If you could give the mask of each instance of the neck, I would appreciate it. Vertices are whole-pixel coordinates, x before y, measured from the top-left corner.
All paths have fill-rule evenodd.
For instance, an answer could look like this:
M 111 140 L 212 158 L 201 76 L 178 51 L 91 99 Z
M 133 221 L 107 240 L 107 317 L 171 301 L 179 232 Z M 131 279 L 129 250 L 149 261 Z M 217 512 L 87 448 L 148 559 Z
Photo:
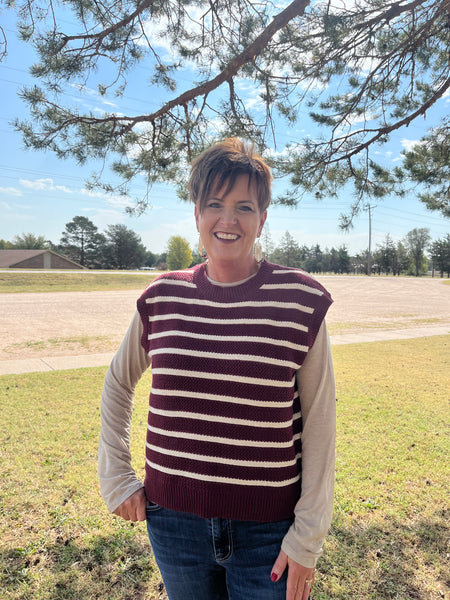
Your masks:
M 228 262 L 221 263 L 216 261 L 213 262 L 208 259 L 206 267 L 208 276 L 215 281 L 223 283 L 231 283 L 243 280 L 258 272 L 260 265 L 252 256 L 251 262 L 243 264 L 228 263 Z

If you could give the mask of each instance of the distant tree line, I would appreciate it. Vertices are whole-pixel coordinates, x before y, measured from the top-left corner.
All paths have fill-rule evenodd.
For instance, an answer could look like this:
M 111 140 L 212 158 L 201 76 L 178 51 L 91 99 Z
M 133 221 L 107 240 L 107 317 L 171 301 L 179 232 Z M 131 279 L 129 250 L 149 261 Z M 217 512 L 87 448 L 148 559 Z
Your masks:
M 403 274 L 416 276 L 420 276 L 431 270 L 434 276 L 437 271 L 442 278 L 445 274 L 450 278 L 450 234 L 432 243 L 428 228 L 416 228 L 407 233 L 403 240 L 395 243 L 388 233 L 382 243 L 377 245 L 375 250 L 369 258 L 369 250 L 350 256 L 345 245 L 335 248 L 322 250 L 318 244 L 310 246 L 300 245 L 291 234 L 287 231 L 282 238 L 279 245 L 275 248 L 267 228 L 261 237 L 265 257 L 274 262 L 288 266 L 300 268 L 311 273 L 362 274 L 368 274 L 370 265 L 371 274 L 399 275 Z M 424 253 L 428 250 L 428 256 Z
M 419 276 L 431 271 L 450 278 L 450 234 L 433 242 L 428 228 L 416 228 L 407 233 L 404 239 L 395 243 L 388 234 L 369 256 L 368 249 L 351 257 L 345 245 L 338 248 L 322 249 L 318 243 L 311 246 L 301 245 L 287 230 L 276 247 L 272 240 L 267 224 L 261 237 L 264 256 L 271 261 L 291 267 L 300 268 L 311 273 L 362 274 L 371 274 L 399 275 L 403 274 Z M 84 216 L 75 216 L 65 227 L 58 244 L 54 244 L 43 236 L 30 233 L 15 236 L 11 242 L 0 239 L 0 249 L 51 249 L 88 268 L 103 269 L 126 269 L 145 268 L 163 270 L 168 269 L 173 270 L 187 268 L 203 261 L 197 250 L 192 251 L 188 241 L 181 236 L 173 236 L 169 239 L 166 251 L 160 254 L 155 254 L 146 249 L 138 235 L 123 224 L 109 225 L 104 233 L 99 232 L 94 223 Z
M 415 228 L 407 233 L 404 239 L 395 244 L 388 233 L 385 238 L 384 242 L 376 247 L 373 257 L 372 269 L 374 273 L 387 275 L 391 274 L 396 275 L 404 274 L 420 276 L 431 270 L 433 277 L 436 272 L 442 276 L 450 277 L 450 234 L 431 243 L 431 237 L 428 228 Z

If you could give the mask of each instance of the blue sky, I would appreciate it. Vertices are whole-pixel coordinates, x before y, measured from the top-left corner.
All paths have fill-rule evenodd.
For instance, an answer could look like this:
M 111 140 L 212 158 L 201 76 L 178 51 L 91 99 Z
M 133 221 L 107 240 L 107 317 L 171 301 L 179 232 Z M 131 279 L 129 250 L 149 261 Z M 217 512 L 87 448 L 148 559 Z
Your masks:
M 24 150 L 21 135 L 13 130 L 11 123 L 15 117 L 27 118 L 27 109 L 16 94 L 22 85 L 31 83 L 27 68 L 35 61 L 32 48 L 16 40 L 14 19 L 11 11 L 3 11 L 2 24 L 8 39 L 8 56 L 0 65 L 1 104 L 0 129 L 2 142 L 0 146 L 0 238 L 10 240 L 16 235 L 30 232 L 58 243 L 65 225 L 76 215 L 87 216 L 102 231 L 109 225 L 121 223 L 137 232 L 148 249 L 156 253 L 164 252 L 170 235 L 183 235 L 195 248 L 198 237 L 193 216 L 193 207 L 177 198 L 174 189 L 166 185 L 155 185 L 152 190 L 151 206 L 145 214 L 138 217 L 130 217 L 125 212 L 126 201 L 122 198 L 109 196 L 101 192 L 87 192 L 85 182 L 97 165 L 78 166 L 74 161 L 60 161 L 53 154 Z M 277 244 L 287 229 L 300 244 L 312 245 L 318 243 L 322 248 L 346 245 L 350 252 L 358 252 L 368 247 L 368 214 L 364 213 L 356 218 L 354 228 L 348 233 L 340 232 L 337 217 L 349 207 L 351 199 L 344 189 L 338 199 L 319 202 L 312 198 L 305 198 L 296 209 L 271 206 L 267 223 L 273 242 Z M 372 212 L 372 247 L 382 242 L 388 232 L 395 241 L 402 239 L 408 231 L 416 227 L 428 227 L 433 240 L 441 238 L 450 231 L 449 220 L 427 210 L 413 195 L 404 199 L 392 198 L 377 201 Z M 150 69 L 143 64 L 136 71 L 127 92 L 120 100 L 101 97 L 93 89 L 72 87 L 69 100 L 89 110 L 101 113 L 106 110 L 126 113 L 144 113 L 156 107 L 160 98 L 155 88 L 150 90 L 151 98 L 147 99 L 148 87 L 142 84 L 150 78 Z M 429 111 L 426 118 L 401 131 L 380 151 L 379 160 L 387 164 L 394 164 L 399 161 L 401 151 L 420 138 L 429 126 L 439 121 L 439 115 L 447 114 L 450 107 L 450 94 Z M 305 132 L 299 128 L 290 130 L 282 123 L 277 133 L 281 143 L 302 138 Z M 136 181 L 134 192 L 138 195 L 144 188 L 142 182 Z M 190 83 L 180 80 L 180 91 Z M 282 187 L 275 183 L 275 194 Z

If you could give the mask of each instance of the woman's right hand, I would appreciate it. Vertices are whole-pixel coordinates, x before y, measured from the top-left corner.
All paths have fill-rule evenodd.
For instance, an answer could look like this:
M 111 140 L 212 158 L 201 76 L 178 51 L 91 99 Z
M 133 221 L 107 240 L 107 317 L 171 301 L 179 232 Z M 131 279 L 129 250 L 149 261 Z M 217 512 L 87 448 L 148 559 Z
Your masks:
M 146 508 L 147 502 L 144 487 L 141 488 L 130 496 L 121 504 L 117 508 L 113 513 L 114 514 L 126 520 L 133 521 L 142 521 L 146 520 Z

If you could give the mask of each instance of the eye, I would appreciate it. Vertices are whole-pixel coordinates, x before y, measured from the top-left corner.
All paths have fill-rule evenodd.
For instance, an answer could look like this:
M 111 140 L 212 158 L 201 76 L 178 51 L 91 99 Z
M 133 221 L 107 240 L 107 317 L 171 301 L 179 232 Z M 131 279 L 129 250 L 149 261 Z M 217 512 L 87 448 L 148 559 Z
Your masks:
M 242 212 L 253 212 L 254 210 L 253 206 L 252 205 L 242 204 L 244 205 L 240 205 L 240 207 L 239 207 Z
M 212 200 L 208 202 L 206 206 L 208 207 L 206 208 L 220 208 L 220 202 L 219 202 L 215 200 Z

